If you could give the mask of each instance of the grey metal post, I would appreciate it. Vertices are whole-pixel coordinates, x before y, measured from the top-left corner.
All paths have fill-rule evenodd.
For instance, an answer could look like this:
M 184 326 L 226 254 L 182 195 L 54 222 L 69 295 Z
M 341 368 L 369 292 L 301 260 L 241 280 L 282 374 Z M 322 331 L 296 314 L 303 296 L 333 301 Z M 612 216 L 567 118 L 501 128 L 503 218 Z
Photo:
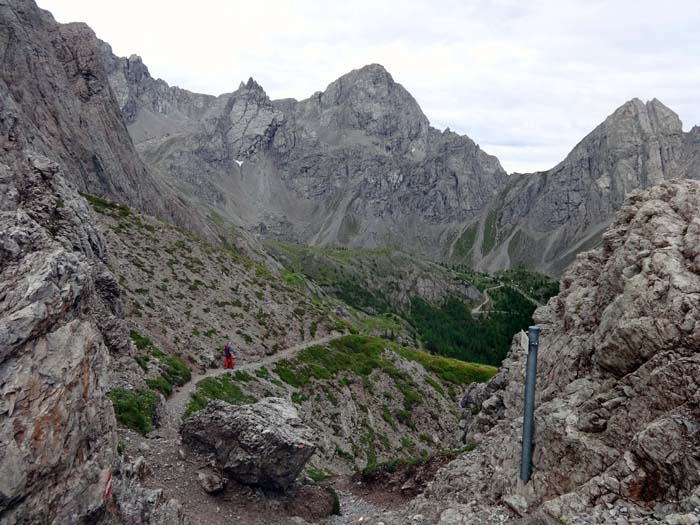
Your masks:
M 521 463 L 520 478 L 525 483 L 529 482 L 531 476 L 534 428 L 535 390 L 536 384 L 537 362 L 537 356 L 539 341 L 539 337 L 541 330 L 538 326 L 530 326 L 528 329 L 528 351 L 526 372 L 524 410 Z

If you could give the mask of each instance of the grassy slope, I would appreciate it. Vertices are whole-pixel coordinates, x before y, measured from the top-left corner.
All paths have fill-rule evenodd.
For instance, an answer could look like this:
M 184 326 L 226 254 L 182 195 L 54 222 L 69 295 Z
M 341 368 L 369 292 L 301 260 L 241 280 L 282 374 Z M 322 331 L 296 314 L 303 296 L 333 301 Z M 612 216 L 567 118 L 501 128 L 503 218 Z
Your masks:
M 445 448 L 460 446 L 454 432 L 458 421 L 456 398 L 461 391 L 459 387 L 474 381 L 486 381 L 495 374 L 496 368 L 431 355 L 421 351 L 402 347 L 392 342 L 369 336 L 349 335 L 322 346 L 306 348 L 295 358 L 278 362 L 272 369 L 260 369 L 254 374 L 239 373 L 201 382 L 190 403 L 189 411 L 199 409 L 210 399 L 224 399 L 233 403 L 245 403 L 269 395 L 288 397 L 299 407 L 302 418 L 316 431 L 320 439 L 318 456 L 311 468 L 321 471 L 334 470 L 357 470 L 400 458 L 411 458 L 434 453 Z
M 464 360 L 498 365 L 507 352 L 513 335 L 530 324 L 536 304 L 526 298 L 521 291 L 531 295 L 534 300 L 543 302 L 557 292 L 558 284 L 544 276 L 524 270 L 515 270 L 492 275 L 472 271 L 463 267 L 451 267 L 429 263 L 408 255 L 387 250 L 351 250 L 308 247 L 285 243 L 270 242 L 271 248 L 295 278 L 313 280 L 330 293 L 359 309 L 374 315 L 363 321 L 356 323 L 361 331 L 387 337 L 409 334 L 403 341 L 415 340 L 417 336 L 432 353 Z M 473 318 L 470 313 L 472 304 L 456 293 L 455 281 L 482 291 L 505 283 L 508 288 L 496 290 L 488 314 Z M 418 287 L 411 288 L 406 283 L 417 276 L 431 275 L 434 279 L 433 285 L 444 289 L 438 300 L 417 295 Z

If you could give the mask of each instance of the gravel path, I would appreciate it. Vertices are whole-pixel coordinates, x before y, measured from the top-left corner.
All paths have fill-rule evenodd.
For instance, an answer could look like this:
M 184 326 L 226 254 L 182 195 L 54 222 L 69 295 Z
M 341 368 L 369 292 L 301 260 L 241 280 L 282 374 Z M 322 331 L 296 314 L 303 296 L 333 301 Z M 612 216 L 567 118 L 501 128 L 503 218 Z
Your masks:
M 491 290 L 495 290 L 503 287 L 504 285 L 502 282 L 501 284 L 485 289 L 483 293 L 485 297 L 484 301 L 474 308 L 472 309 L 471 314 L 473 315 L 477 315 L 481 314 L 482 308 L 491 300 L 488 292 Z
M 253 371 L 264 366 L 271 365 L 278 361 L 292 357 L 301 351 L 312 346 L 322 345 L 332 340 L 342 337 L 342 334 L 332 333 L 324 337 L 309 341 L 280 351 L 272 355 L 265 357 L 254 362 L 238 365 L 232 370 L 223 368 L 211 369 L 204 373 L 193 375 L 191 380 L 175 392 L 172 395 L 166 402 L 166 409 L 169 416 L 170 424 L 175 427 L 179 426 L 180 421 L 189 401 L 190 395 L 196 388 L 197 383 L 203 379 L 210 377 L 215 377 L 228 372 L 243 371 Z

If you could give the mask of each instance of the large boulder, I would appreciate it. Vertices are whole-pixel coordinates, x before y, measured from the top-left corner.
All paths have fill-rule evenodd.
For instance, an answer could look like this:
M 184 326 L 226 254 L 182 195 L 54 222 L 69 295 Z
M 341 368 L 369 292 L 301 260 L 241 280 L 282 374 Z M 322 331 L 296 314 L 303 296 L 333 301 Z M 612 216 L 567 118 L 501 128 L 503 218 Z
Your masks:
M 289 401 L 278 398 L 266 398 L 252 405 L 238 406 L 219 401 L 210 402 L 204 409 L 190 416 L 183 424 L 180 431 L 184 443 L 197 452 L 213 456 L 216 464 L 228 477 L 242 483 L 276 489 L 285 489 L 292 484 L 315 451 L 311 429 L 304 425 L 299 418 L 296 410 Z

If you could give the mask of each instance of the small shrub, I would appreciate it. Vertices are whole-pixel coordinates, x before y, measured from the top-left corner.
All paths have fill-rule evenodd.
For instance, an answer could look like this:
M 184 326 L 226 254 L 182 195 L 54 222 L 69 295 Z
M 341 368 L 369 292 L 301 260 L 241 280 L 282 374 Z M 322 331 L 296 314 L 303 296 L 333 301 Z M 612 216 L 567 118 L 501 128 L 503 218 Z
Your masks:
M 148 367 L 148 364 L 150 360 L 149 356 L 145 355 L 138 355 L 133 359 L 135 359 L 137 363 L 142 369 L 142 370 L 147 371 Z
M 382 416 L 385 421 L 391 426 L 394 431 L 398 430 L 396 423 L 393 418 L 389 409 L 387 406 L 384 406 L 382 410 Z
M 233 375 L 233 379 L 237 381 L 247 382 L 254 381 L 254 378 L 247 372 L 243 370 L 235 371 Z
M 162 393 L 167 397 L 171 395 L 173 390 L 173 385 L 162 375 L 161 375 L 154 379 L 147 379 L 146 383 L 151 389 L 160 391 Z
M 338 495 L 334 488 L 330 486 L 324 486 L 325 490 L 330 493 L 333 498 L 333 502 L 332 513 L 334 515 L 341 515 L 341 511 L 340 502 Z
M 185 418 L 191 414 L 203 408 L 212 400 L 222 400 L 229 403 L 238 405 L 254 403 L 257 399 L 250 395 L 244 394 L 240 388 L 228 373 L 220 376 L 205 378 L 197 383 L 197 388 L 191 396 L 190 401 L 183 417 Z
M 302 392 L 294 392 L 291 397 L 292 401 L 297 404 L 301 404 L 304 401 L 308 399 L 308 396 L 306 395 Z
M 314 481 L 318 483 L 323 481 L 332 475 L 332 473 L 323 469 L 317 469 L 313 467 L 309 467 L 306 471 L 306 475 Z
M 265 367 L 261 367 L 254 372 L 257 377 L 264 379 L 270 379 L 270 372 Z
M 133 342 L 134 342 L 138 349 L 142 350 L 153 345 L 152 341 L 147 336 L 143 336 L 133 329 L 130 333 L 130 336 Z
M 116 419 L 120 424 L 140 433 L 145 435 L 153 430 L 153 423 L 156 411 L 157 393 L 147 389 L 141 389 L 134 391 L 121 388 L 116 388 L 110 391 L 109 396 L 113 404 Z
M 395 410 L 395 416 L 398 421 L 407 426 L 412 428 L 413 424 L 411 420 L 411 413 L 406 410 Z

